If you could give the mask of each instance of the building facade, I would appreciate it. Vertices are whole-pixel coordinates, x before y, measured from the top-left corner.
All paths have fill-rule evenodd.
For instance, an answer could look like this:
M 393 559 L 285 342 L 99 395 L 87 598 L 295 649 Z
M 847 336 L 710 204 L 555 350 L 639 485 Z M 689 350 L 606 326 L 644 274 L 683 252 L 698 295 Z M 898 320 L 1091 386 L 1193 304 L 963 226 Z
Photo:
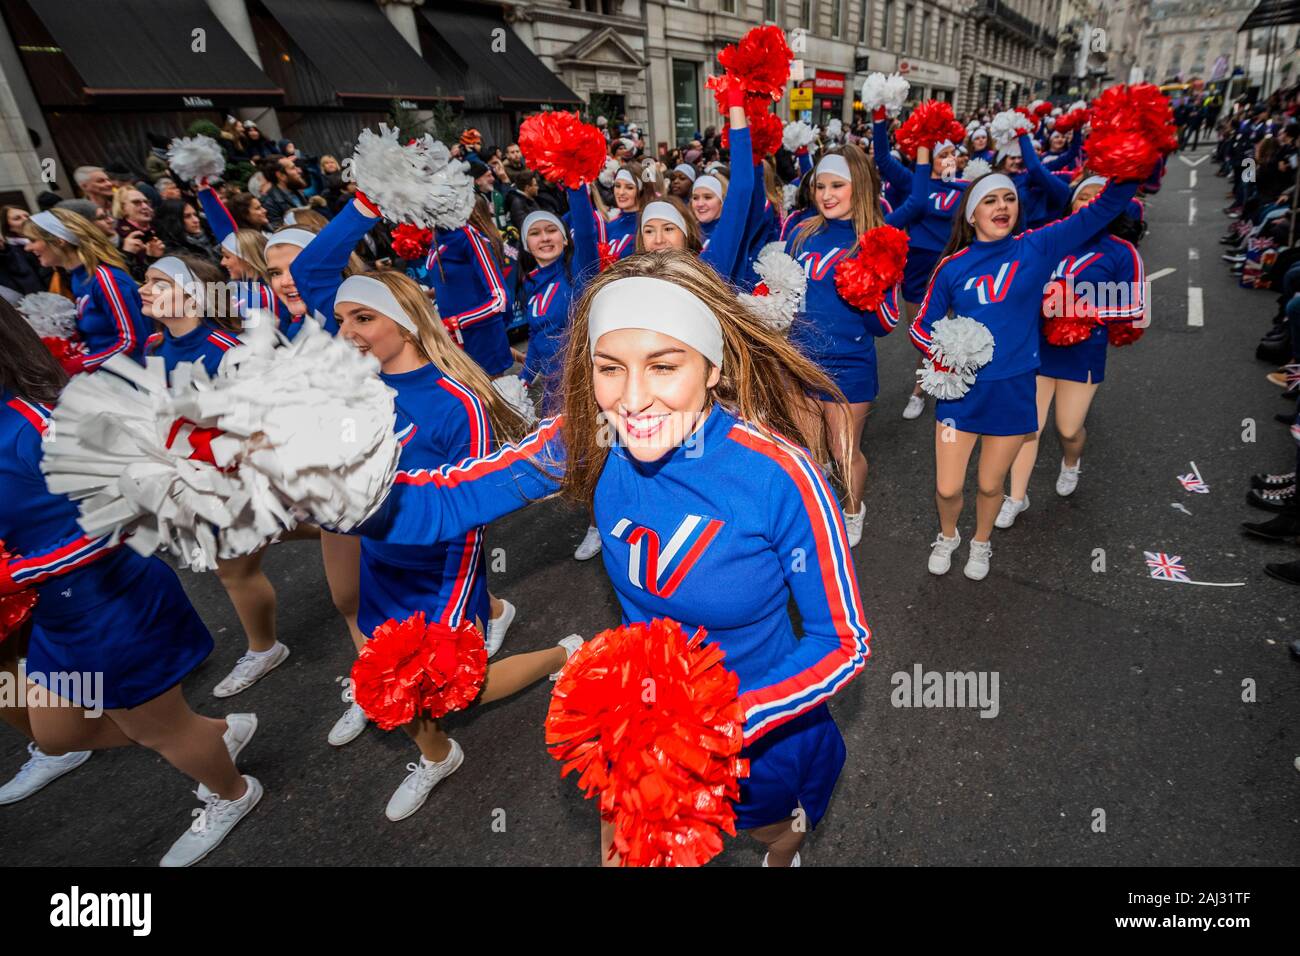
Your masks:
M 1058 98 L 1089 99 L 1097 94 L 1101 88 L 1114 78 L 1109 69 L 1109 56 L 1110 46 L 1108 5 L 1099 0 L 1062 0 L 1058 22 L 1056 67 L 1052 77 L 1052 96 Z
M 1049 97 L 1051 90 L 1051 80 L 1055 67 L 1061 0 L 973 0 L 966 6 L 960 73 L 963 82 L 957 98 L 959 112 L 995 102 L 1007 107 Z

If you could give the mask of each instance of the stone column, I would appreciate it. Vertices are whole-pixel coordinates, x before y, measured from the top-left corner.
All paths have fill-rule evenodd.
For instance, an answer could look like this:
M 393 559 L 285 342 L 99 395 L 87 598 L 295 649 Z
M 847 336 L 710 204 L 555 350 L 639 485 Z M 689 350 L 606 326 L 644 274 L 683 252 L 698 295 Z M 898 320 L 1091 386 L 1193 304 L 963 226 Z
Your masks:
M 244 0 L 206 0 L 208 7 L 220 23 L 259 68 L 263 68 L 254 33 Z M 242 120 L 251 120 L 257 124 L 266 138 L 276 140 L 284 138 L 275 110 L 269 107 L 250 107 L 236 110 L 236 115 Z
M 76 196 L 75 184 L 59 162 L 50 132 L 29 83 L 20 58 L 4 20 L 0 17 L 0 189 L 21 191 L 29 208 L 34 211 L 36 195 L 57 185 L 64 199 Z M 42 141 L 39 150 L 33 144 L 29 128 Z M 55 180 L 50 183 L 43 175 L 44 169 L 49 169 Z

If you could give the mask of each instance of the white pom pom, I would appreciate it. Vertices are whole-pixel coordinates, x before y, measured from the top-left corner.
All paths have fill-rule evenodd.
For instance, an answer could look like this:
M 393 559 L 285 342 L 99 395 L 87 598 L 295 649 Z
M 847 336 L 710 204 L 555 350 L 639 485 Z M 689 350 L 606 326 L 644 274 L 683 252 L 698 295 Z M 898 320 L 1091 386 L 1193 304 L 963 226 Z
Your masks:
M 467 220 L 474 207 L 473 181 L 468 174 L 468 164 L 452 159 L 447 148 L 427 135 L 407 145 L 400 144 L 398 131 L 380 123 L 378 135 L 368 129 L 361 131 L 352 160 L 352 173 L 359 189 L 392 221 L 410 223 L 426 228 L 460 228 Z
M 302 512 L 341 530 L 350 530 L 375 511 L 390 488 L 401 446 L 393 434 L 393 392 L 375 375 L 375 362 L 308 321 L 291 344 L 279 349 L 262 336 L 228 351 L 216 377 L 210 379 L 200 363 L 179 363 L 167 385 L 162 358 L 150 357 L 146 367 L 116 355 L 94 376 L 76 376 L 64 390 L 53 416 L 55 439 L 46 443 L 42 464 L 49 489 L 80 501 L 80 525 L 89 535 L 131 533 L 127 543 L 144 555 L 164 546 L 184 564 L 199 570 L 215 568 L 215 560 L 251 554 L 294 525 Z M 223 433 L 209 439 L 214 464 L 188 458 L 200 444 L 193 432 L 214 427 Z
M 606 159 L 605 164 L 598 176 L 599 183 L 607 187 L 612 187 L 617 173 L 621 167 L 620 163 L 611 157 Z
M 863 84 L 861 101 L 865 110 L 870 113 L 883 106 L 892 114 L 897 112 L 905 103 L 909 94 L 910 86 L 907 80 L 897 73 L 886 76 L 884 73 L 876 72 L 870 74 Z
M 783 134 L 783 145 L 789 152 L 794 153 L 799 149 L 810 145 L 815 137 L 815 132 L 809 124 L 796 121 L 785 124 Z
M 531 429 L 538 421 L 536 410 L 523 381 L 516 375 L 506 375 L 493 380 L 492 385 L 501 396 L 523 420 L 526 427 Z
M 922 368 L 916 370 L 917 379 L 923 391 L 941 400 L 956 400 L 964 396 L 976 379 L 973 372 L 944 371 L 935 368 L 933 360 L 926 358 L 923 362 Z
M 1071 104 L 1068 109 L 1069 112 L 1082 109 L 1083 110 L 1088 109 L 1088 102 L 1080 100 Z
M 767 325 L 777 331 L 784 331 L 791 325 L 806 289 L 807 277 L 801 266 L 784 251 L 784 243 L 777 241 L 764 246 L 754 263 L 754 270 L 761 278 L 768 291 L 767 295 L 739 294 L 738 299 L 760 316 Z
M 198 182 L 222 175 L 226 166 L 226 159 L 220 145 L 210 137 L 200 135 L 192 138 L 182 137 L 171 140 L 167 153 L 167 160 L 169 168 L 184 180 Z
M 838 118 L 833 118 L 828 122 L 826 132 L 829 139 L 834 142 L 838 142 L 842 136 L 843 128 L 842 121 Z
M 990 362 L 994 351 L 994 339 L 988 328 L 973 318 L 962 316 L 955 316 L 936 321 L 931 332 L 932 352 L 938 363 L 956 370 L 975 370 Z
M 988 127 L 989 133 L 996 146 L 1001 147 L 1015 141 L 1023 133 L 1032 132 L 1033 124 L 1029 119 L 1017 111 L 1008 110 L 996 114 Z
M 798 183 L 792 183 L 783 185 L 783 196 L 782 200 L 783 206 L 783 211 L 787 213 L 794 208 L 798 193 L 799 187 Z
M 969 160 L 963 172 L 963 178 L 968 181 L 972 181 L 992 171 L 992 166 L 982 158 L 977 157 Z
M 16 307 L 37 334 L 43 338 L 74 338 L 77 334 L 76 320 L 77 310 L 75 303 L 62 295 L 46 292 L 40 292 L 25 295 Z

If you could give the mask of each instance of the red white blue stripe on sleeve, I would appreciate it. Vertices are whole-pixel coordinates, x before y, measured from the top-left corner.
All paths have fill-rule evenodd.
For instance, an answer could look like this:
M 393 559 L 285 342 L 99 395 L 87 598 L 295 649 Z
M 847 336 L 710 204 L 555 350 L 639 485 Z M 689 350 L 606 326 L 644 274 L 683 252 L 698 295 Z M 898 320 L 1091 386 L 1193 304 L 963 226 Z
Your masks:
M 1132 261 L 1132 277 L 1130 282 L 1121 282 L 1110 284 L 1116 293 L 1112 300 L 1104 302 L 1098 301 L 1097 316 L 1101 320 L 1135 319 L 1143 317 L 1146 311 L 1145 280 L 1144 264 L 1140 254 L 1132 244 L 1116 235 L 1107 238 L 1123 247 L 1123 251 L 1116 254 L 1120 259 Z
M 483 529 L 479 526 L 468 533 L 460 547 L 460 561 L 454 561 L 454 550 L 449 548 L 444 573 L 449 574 L 454 566 L 454 580 L 447 605 L 442 609 L 439 620 L 454 627 L 462 622 L 478 576 L 479 559 L 483 548 Z M 468 418 L 470 440 L 467 453 L 473 458 L 478 458 L 487 451 L 490 433 L 488 419 L 481 401 L 474 392 L 450 377 L 443 377 L 438 383 L 440 387 L 454 396 L 463 404 Z
M 467 460 L 463 463 L 445 465 L 433 471 L 423 469 L 407 472 L 397 472 L 394 484 L 426 485 L 431 484 L 440 487 L 453 487 L 509 468 L 512 464 L 537 455 L 559 431 L 562 423 L 562 417 L 557 416 L 540 422 L 536 431 L 521 442 L 504 445 L 495 453 L 485 458 Z
M 96 269 L 95 277 L 118 330 L 118 339 L 115 345 L 103 351 L 86 356 L 84 360 L 84 368 L 96 368 L 113 355 L 120 353 L 129 354 L 136 349 L 136 337 L 135 328 L 125 304 L 125 300 L 112 273 L 108 267 L 100 266 Z
M 490 295 L 489 299 L 482 305 L 446 318 L 462 327 L 471 325 L 503 310 L 506 304 L 506 296 L 504 282 L 483 236 L 471 227 L 465 226 L 464 230 L 475 254 L 483 277 L 487 283 Z
M 112 539 L 112 534 L 93 538 L 83 535 L 70 542 L 64 544 L 47 553 L 27 556 L 10 560 L 7 566 L 9 576 L 15 583 L 26 587 L 36 585 L 51 577 L 69 572 L 92 562 L 118 546 Z
M 845 528 L 824 476 L 803 450 L 779 436 L 761 432 L 746 423 L 736 423 L 730 435 L 742 444 L 770 458 L 790 477 L 800 495 L 810 523 L 830 621 L 839 640 L 839 646 L 812 667 L 770 686 L 743 693 L 740 698 L 746 717 L 745 739 L 746 743 L 828 700 L 862 670 L 869 656 L 871 635 L 863 614 Z

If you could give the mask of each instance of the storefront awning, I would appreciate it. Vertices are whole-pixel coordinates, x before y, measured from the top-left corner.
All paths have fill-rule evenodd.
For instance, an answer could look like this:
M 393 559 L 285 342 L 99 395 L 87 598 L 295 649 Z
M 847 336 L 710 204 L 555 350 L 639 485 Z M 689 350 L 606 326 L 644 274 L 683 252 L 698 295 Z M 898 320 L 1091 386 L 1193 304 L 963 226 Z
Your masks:
M 1237 32 L 1300 23 L 1300 0 L 1262 0 L 1250 13 Z
M 459 96 L 405 40 L 372 0 L 262 0 L 269 13 L 303 54 L 322 75 L 338 100 L 355 105 L 386 103 L 393 100 L 407 100 L 422 106 L 438 100 L 460 100 Z
M 446 8 L 442 5 L 424 5 L 419 11 L 441 42 L 441 49 L 436 52 L 457 65 L 468 107 L 481 108 L 550 104 L 562 106 L 580 106 L 584 101 L 557 77 L 524 43 L 494 9 Z
M 155 0 L 26 0 L 30 7 L 58 48 L 33 51 L 19 38 L 19 50 L 28 56 L 63 53 L 76 76 L 80 96 L 89 102 L 139 101 L 143 99 L 177 108 L 209 108 L 215 105 L 211 98 L 251 105 L 279 102 L 283 91 L 268 79 L 209 10 L 204 0 L 169 0 L 164 11 Z M 14 17 L 20 15 L 18 0 L 14 0 Z

